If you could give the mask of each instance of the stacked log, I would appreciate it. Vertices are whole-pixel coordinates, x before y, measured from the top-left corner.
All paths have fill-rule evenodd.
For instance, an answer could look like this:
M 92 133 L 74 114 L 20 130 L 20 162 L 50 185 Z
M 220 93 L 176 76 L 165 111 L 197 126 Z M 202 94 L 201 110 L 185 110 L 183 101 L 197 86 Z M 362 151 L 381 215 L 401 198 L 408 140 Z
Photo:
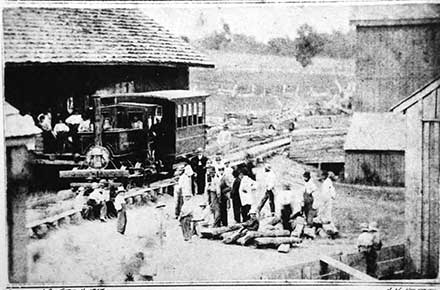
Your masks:
M 254 241 L 258 248 L 259 247 L 278 247 L 283 244 L 288 244 L 295 245 L 301 243 L 302 241 L 301 239 L 294 237 L 261 237 L 259 238 L 255 238 Z
M 246 245 L 256 238 L 267 237 L 289 237 L 290 233 L 288 230 L 275 230 L 271 231 L 248 231 L 241 241 L 240 241 L 242 245 Z
M 229 226 L 225 227 L 211 228 L 205 228 L 201 230 L 201 237 L 204 238 L 212 239 L 216 239 L 220 238 L 221 234 L 222 234 L 236 230 L 242 227 L 241 226 L 240 224 L 236 224 Z

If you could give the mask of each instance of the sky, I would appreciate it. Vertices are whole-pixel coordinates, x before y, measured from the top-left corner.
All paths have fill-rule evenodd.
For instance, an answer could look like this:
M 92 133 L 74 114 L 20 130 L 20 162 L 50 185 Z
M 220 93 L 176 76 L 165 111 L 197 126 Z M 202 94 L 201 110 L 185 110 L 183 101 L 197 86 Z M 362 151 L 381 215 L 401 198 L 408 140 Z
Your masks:
M 146 14 L 168 29 L 173 33 L 180 36 L 186 36 L 193 40 L 201 38 L 215 31 L 221 32 L 224 24 L 228 24 L 232 33 L 246 34 L 254 37 L 259 41 L 267 42 L 270 39 L 276 37 L 286 37 L 295 38 L 297 28 L 306 22 L 320 32 L 330 32 L 334 30 L 347 31 L 350 29 L 349 20 L 351 11 L 349 6 L 320 6 L 316 5 L 310 6 L 276 5 L 267 5 L 216 6 L 211 5 L 184 7 L 168 6 L 151 6 L 142 9 Z

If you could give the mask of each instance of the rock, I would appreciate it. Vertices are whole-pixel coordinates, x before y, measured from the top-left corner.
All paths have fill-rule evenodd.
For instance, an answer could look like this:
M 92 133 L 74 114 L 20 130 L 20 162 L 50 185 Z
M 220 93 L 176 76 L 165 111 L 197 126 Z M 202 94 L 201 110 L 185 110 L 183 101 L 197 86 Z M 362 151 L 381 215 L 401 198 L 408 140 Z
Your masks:
M 290 250 L 290 244 L 282 244 L 278 247 L 277 251 L 281 253 L 288 253 Z

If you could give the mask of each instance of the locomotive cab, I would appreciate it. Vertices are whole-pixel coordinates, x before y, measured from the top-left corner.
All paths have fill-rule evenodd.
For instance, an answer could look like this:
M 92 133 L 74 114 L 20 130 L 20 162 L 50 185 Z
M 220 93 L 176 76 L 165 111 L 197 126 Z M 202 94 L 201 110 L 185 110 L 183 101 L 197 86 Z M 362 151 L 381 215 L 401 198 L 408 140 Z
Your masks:
M 144 104 L 153 105 L 157 106 L 155 117 L 152 122 L 148 121 L 150 140 L 154 143 L 152 147 L 156 158 L 162 161 L 165 168 L 171 170 L 174 163 L 177 159 L 193 154 L 198 147 L 205 148 L 207 136 L 206 127 L 206 99 L 209 95 L 203 92 L 199 92 L 187 90 L 166 90 L 164 91 L 156 91 L 141 93 L 131 93 L 110 95 L 101 97 L 101 101 L 104 107 L 113 105 Z

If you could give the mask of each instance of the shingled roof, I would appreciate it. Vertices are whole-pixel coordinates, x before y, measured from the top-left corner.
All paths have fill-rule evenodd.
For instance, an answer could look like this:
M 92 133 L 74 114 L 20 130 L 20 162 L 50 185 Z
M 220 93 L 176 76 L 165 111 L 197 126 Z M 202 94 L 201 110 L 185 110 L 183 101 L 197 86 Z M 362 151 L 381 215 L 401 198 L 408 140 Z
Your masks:
M 4 54 L 6 63 L 70 63 L 111 64 L 135 64 L 180 65 L 213 67 L 213 64 L 179 37 L 175 36 L 139 10 L 122 8 L 102 9 L 52 8 L 8 8 L 3 10 L 4 34 Z
M 392 151 L 405 151 L 406 132 L 404 115 L 400 114 L 385 112 L 387 113 L 354 113 L 352 118 L 351 125 L 345 140 L 344 150 L 369 150 Z

